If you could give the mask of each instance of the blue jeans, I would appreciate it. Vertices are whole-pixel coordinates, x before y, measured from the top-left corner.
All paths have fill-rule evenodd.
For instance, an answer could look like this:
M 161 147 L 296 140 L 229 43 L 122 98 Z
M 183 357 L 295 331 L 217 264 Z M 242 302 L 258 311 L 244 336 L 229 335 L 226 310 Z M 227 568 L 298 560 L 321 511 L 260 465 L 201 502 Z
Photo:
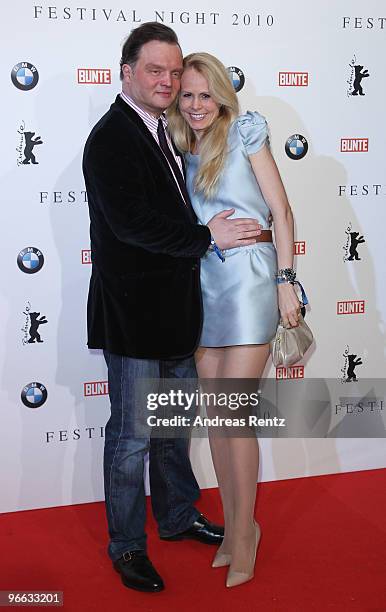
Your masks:
M 110 353 L 105 350 L 104 354 L 108 369 L 109 392 L 111 404 L 111 415 L 105 429 L 104 474 L 106 508 L 110 542 L 108 550 L 110 558 L 114 561 L 127 551 L 146 550 L 146 536 L 145 532 L 146 506 L 144 483 L 144 458 L 149 451 L 149 470 L 152 508 L 161 536 L 174 535 L 189 528 L 201 513 L 192 505 L 199 498 L 199 488 L 191 467 L 189 456 L 189 438 L 150 438 L 150 429 L 147 437 L 137 437 L 135 433 L 136 411 L 146 411 L 146 406 L 136 406 L 134 388 L 136 378 L 196 378 L 196 371 L 193 358 L 172 361 L 137 359 Z

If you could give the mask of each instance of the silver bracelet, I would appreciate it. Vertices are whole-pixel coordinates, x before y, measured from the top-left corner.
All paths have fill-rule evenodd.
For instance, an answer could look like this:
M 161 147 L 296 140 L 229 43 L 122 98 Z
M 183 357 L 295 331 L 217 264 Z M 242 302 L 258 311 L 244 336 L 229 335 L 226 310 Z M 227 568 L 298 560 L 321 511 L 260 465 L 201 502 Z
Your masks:
M 278 270 L 276 275 L 276 279 L 278 284 L 285 283 L 293 283 L 296 279 L 296 272 L 291 268 L 287 268 Z

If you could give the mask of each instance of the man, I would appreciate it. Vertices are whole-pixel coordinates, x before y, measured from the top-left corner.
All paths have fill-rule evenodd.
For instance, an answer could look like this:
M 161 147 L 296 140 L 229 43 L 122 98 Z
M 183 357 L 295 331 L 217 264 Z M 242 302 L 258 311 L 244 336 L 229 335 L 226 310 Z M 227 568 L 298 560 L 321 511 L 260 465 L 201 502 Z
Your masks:
M 192 378 L 196 375 L 192 357 L 200 337 L 202 318 L 199 279 L 199 259 L 213 242 L 221 249 L 254 243 L 260 229 L 255 220 L 228 220 L 233 211 L 225 211 L 217 215 L 205 226 L 198 226 L 184 185 L 182 162 L 165 132 L 166 120 L 162 113 L 170 106 L 179 91 L 182 68 L 182 55 L 176 34 L 169 28 L 159 23 L 146 23 L 131 32 L 123 47 L 121 63 L 122 92 L 92 131 L 85 146 L 83 168 L 89 201 L 91 246 L 93 263 L 88 302 L 88 347 L 103 349 L 108 369 L 111 416 L 106 427 L 104 466 L 106 506 L 110 539 L 109 555 L 125 586 L 151 592 L 163 589 L 163 581 L 146 555 L 144 470 L 144 458 L 148 451 L 152 508 L 163 539 L 193 538 L 208 543 L 221 543 L 224 529 L 210 523 L 193 505 L 199 495 L 199 489 L 190 465 L 187 439 L 150 439 L 136 436 L 135 427 L 138 411 L 144 411 L 146 407 L 136 405 L 134 387 L 136 378 Z

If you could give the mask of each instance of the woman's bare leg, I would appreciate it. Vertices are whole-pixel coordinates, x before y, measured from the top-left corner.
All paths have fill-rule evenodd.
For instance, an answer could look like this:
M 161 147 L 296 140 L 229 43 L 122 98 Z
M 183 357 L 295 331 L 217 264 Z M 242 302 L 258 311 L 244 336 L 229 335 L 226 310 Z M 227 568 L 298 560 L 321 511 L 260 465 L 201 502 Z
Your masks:
M 209 439 L 213 461 L 223 505 L 225 527 L 224 540 L 218 552 L 232 555 L 232 570 L 247 573 L 252 569 L 255 539 L 254 522 L 254 511 L 259 457 L 256 437 L 246 438 L 236 438 L 231 435 L 217 436 L 209 427 Z M 199 378 L 236 378 L 244 378 L 257 379 L 261 377 L 269 354 L 269 344 L 213 348 L 200 348 L 196 354 L 196 362 Z
M 232 483 L 227 485 L 232 491 L 232 497 L 234 501 L 233 512 L 231 559 L 231 571 L 249 574 L 253 568 L 253 562 L 255 543 L 254 511 L 259 462 L 259 451 L 256 437 L 247 437 L 239 438 L 231 436 L 226 439 L 228 446 L 228 455 L 227 459 L 228 479 Z M 269 344 L 263 345 L 254 345 L 226 347 L 221 369 L 218 374 L 222 378 L 240 378 L 259 379 L 263 372 L 269 353 Z
M 209 427 L 209 441 L 213 463 L 218 483 L 223 508 L 224 520 L 224 540 L 218 550 L 218 554 L 230 554 L 232 545 L 233 522 L 234 508 L 234 493 L 232 483 L 229 476 L 232 468 L 230 461 L 230 447 L 228 438 L 214 434 L 213 429 Z M 219 372 L 223 366 L 225 348 L 210 348 L 200 347 L 195 356 L 198 375 L 200 379 L 215 379 L 219 378 Z

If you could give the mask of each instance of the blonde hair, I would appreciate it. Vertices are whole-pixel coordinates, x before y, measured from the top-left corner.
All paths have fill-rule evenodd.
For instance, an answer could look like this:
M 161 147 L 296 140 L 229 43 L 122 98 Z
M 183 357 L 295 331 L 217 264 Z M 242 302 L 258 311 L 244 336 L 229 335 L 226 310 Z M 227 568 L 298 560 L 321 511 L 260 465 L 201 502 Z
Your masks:
M 190 54 L 184 58 L 184 69 L 193 68 L 206 79 L 210 95 L 219 106 L 219 115 L 206 131 L 200 141 L 200 162 L 194 184 L 195 189 L 203 192 L 206 198 L 212 198 L 216 192 L 220 176 L 224 166 L 227 153 L 227 137 L 230 124 L 239 115 L 239 103 L 233 85 L 224 66 L 216 57 L 204 52 Z M 195 141 L 195 134 L 180 112 L 178 96 L 167 112 L 168 122 L 168 127 L 179 150 L 184 153 L 191 152 Z

